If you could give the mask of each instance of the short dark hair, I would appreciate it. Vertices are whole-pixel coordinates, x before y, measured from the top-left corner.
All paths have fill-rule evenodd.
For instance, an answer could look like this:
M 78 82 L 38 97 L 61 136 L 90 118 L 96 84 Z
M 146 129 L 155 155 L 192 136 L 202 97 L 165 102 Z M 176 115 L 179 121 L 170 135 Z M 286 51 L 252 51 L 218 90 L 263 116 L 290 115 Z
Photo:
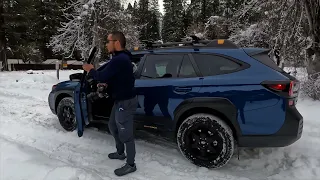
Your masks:
M 114 31 L 110 34 L 112 34 L 112 38 L 115 40 L 118 40 L 119 41 L 122 48 L 125 48 L 126 44 L 126 39 L 123 33 L 119 31 Z

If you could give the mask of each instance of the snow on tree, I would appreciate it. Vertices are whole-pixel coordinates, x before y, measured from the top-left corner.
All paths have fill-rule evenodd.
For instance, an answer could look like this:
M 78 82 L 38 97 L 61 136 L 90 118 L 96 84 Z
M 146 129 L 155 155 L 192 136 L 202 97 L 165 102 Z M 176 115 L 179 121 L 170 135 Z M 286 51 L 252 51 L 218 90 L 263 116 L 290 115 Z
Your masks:
M 228 38 L 230 34 L 230 30 L 229 28 L 231 23 L 232 23 L 228 18 L 221 16 L 211 16 L 208 20 L 208 21 L 205 25 L 205 29 L 204 33 L 207 39 L 216 39 L 221 38 L 226 39 Z
M 72 13 L 65 13 L 65 17 L 70 21 L 62 23 L 62 27 L 58 29 L 58 34 L 52 37 L 49 46 L 52 46 L 54 53 L 60 53 L 68 57 L 72 57 L 75 52 L 80 52 L 82 57 L 87 58 L 90 50 L 93 46 L 98 46 L 97 57 L 100 58 L 104 58 L 104 54 L 106 54 L 105 43 L 108 34 L 115 30 L 123 31 L 127 39 L 127 49 L 139 43 L 139 36 L 138 27 L 131 22 L 131 16 L 122 8 L 120 3 L 116 0 L 79 0 L 69 6 L 73 9 Z
M 290 66 L 300 66 L 307 67 L 307 71 L 310 76 L 302 83 L 302 87 L 309 97 L 320 99 L 320 91 L 317 82 L 319 82 L 320 62 L 320 20 L 320 0 L 269 0 L 265 1 L 251 0 L 243 4 L 243 6 L 233 17 L 234 24 L 232 28 L 234 30 L 230 38 L 230 39 L 243 46 L 249 46 L 269 48 L 273 50 L 272 52 L 279 51 L 279 56 L 281 61 Z
M 243 7 L 234 15 L 233 19 L 234 23 L 231 28 L 233 33 L 231 35 L 230 39 L 243 46 L 250 46 L 268 48 L 279 51 L 281 59 L 286 61 L 286 64 L 296 65 L 300 65 L 304 64 L 305 54 L 304 49 L 309 43 L 309 38 L 306 36 L 304 26 L 306 25 L 306 21 L 300 2 L 297 0 L 289 0 L 285 1 L 281 0 L 264 1 L 252 0 L 243 5 Z
M 305 14 L 308 21 L 308 32 L 310 40 L 310 43 L 307 49 L 308 63 L 307 69 L 309 74 L 312 74 L 320 72 L 320 0 L 300 0 L 302 5 L 304 8 Z

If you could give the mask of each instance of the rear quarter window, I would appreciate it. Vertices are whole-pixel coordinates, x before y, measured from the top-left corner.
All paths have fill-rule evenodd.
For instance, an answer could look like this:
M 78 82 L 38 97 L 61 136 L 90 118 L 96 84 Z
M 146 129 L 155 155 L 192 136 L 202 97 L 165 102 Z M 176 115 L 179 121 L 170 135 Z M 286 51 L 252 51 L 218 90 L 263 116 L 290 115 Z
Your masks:
M 284 72 L 284 70 L 277 66 L 277 64 L 267 55 L 269 54 L 264 53 L 260 54 L 252 55 L 251 57 L 257 60 L 263 64 L 279 72 Z
M 227 58 L 221 56 L 208 54 L 193 54 L 193 56 L 203 76 L 210 76 L 222 74 L 225 74 L 237 71 L 242 68 L 242 64 L 239 63 Z

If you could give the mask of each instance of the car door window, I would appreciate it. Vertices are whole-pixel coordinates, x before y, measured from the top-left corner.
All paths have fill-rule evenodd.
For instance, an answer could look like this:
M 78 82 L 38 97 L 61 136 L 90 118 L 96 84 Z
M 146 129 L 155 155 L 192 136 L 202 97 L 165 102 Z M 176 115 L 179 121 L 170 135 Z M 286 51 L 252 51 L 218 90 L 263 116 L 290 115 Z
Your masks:
M 182 78 L 186 78 L 197 77 L 195 70 L 192 64 L 188 55 L 185 55 L 179 72 L 179 77 Z
M 158 54 L 154 55 L 148 55 L 141 74 L 141 79 L 147 79 L 154 78 L 152 79 L 159 78 L 176 78 L 178 75 L 179 68 L 181 63 L 184 56 L 183 54 Z
M 239 64 L 231 60 L 224 57 L 219 56 L 215 55 L 205 54 L 193 54 L 193 56 L 203 76 L 211 76 L 215 75 L 224 74 L 236 71 L 240 68 L 241 68 L 241 64 Z

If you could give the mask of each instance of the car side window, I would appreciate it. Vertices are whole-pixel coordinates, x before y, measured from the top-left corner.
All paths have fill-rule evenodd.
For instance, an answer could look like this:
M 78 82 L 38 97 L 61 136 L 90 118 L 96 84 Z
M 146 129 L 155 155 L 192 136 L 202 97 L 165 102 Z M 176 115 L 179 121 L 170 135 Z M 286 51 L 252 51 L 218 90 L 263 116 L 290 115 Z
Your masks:
M 237 70 L 240 68 L 241 68 L 241 64 L 239 64 L 231 60 L 224 57 L 219 56 L 215 55 L 205 54 L 193 54 L 193 56 L 203 76 L 210 76 L 222 74 L 226 74 Z
M 197 75 L 193 66 L 188 55 L 185 55 L 179 72 L 179 77 L 182 78 L 186 78 L 197 77 Z
M 178 75 L 178 71 L 181 63 L 184 56 L 183 54 L 155 54 L 153 55 L 148 55 L 144 64 L 144 66 L 141 75 L 141 79 L 160 78 L 176 78 Z

